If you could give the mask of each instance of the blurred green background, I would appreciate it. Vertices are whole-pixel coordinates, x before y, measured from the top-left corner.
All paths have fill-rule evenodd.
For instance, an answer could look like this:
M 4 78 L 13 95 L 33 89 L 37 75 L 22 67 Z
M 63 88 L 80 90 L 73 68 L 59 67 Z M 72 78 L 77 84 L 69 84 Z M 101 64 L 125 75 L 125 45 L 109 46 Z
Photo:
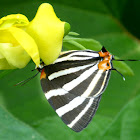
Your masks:
M 121 76 L 117 73 L 113 71 L 107 88 L 103 95 L 97 112 L 92 121 L 86 129 L 79 133 L 75 133 L 66 126 L 56 114 L 48 103 L 40 86 L 39 76 L 38 76 L 23 86 L 12 86 L 21 81 L 37 73 L 30 71 L 36 66 L 32 63 L 29 63 L 27 67 L 21 70 L 5 71 L 0 71 L 0 140 L 11 140 L 15 139 L 20 140 L 29 140 L 33 139 L 38 140 L 55 140 L 53 139 L 61 140 L 65 139 L 72 140 L 113 140 L 139 140 L 140 138 L 140 84 L 140 62 L 125 62 L 130 66 L 134 73 L 134 76 L 125 76 L 127 81 L 123 81 Z M 79 32 L 80 37 L 96 39 L 98 41 L 103 45 L 113 54 L 124 59 L 130 58 L 131 59 L 140 59 L 140 21 L 139 17 L 140 11 L 140 0 L 78 0 L 72 0 L 68 1 L 64 0 L 50 0 L 46 1 L 42 0 L 26 0 L 22 1 L 16 0 L 6 0 L 0 2 L 0 17 L 7 16 L 5 15 L 20 13 L 26 15 L 31 21 L 34 17 L 38 7 L 41 3 L 46 2 L 52 4 L 57 15 L 60 19 L 66 21 L 71 24 L 71 31 Z

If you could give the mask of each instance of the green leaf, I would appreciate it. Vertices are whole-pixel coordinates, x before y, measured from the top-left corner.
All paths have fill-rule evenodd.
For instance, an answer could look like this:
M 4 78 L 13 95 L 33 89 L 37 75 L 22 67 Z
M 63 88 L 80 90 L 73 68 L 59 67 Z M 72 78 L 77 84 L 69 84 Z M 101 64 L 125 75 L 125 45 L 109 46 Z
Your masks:
M 63 41 L 63 47 L 68 50 L 70 49 L 71 50 L 77 49 L 78 50 L 88 49 L 92 50 L 97 51 L 101 50 L 102 46 L 99 42 L 93 39 L 79 38 L 68 36 L 66 36 Z
M 125 63 L 120 61 L 121 62 L 117 61 L 113 61 L 113 67 L 117 69 L 121 74 L 126 75 L 133 76 L 134 74 L 133 70 Z M 115 56 L 115 58 L 116 58 L 116 57 Z M 117 56 L 117 58 L 118 58 L 118 57 Z
M 65 41 L 64 39 L 63 45 L 64 47 L 65 45 L 64 50 L 82 50 L 86 49 L 83 45 L 73 40 L 71 40 Z
M 13 68 L 12 70 L 4 70 L 2 71 L 1 69 L 0 74 L 0 79 L 7 75 L 8 74 L 10 74 L 13 70 L 14 72 Z
M 68 35 L 74 36 L 78 36 L 79 34 L 75 32 L 69 32 Z
M 101 137 L 102 140 L 107 140 L 112 139 L 113 136 L 114 138 L 114 140 L 116 139 L 116 140 L 120 139 L 121 140 L 132 140 L 136 139 L 136 140 L 140 138 L 140 128 L 138 124 L 139 124 L 140 120 L 140 112 L 137 110 L 140 110 L 140 96 L 138 96 L 135 98 L 127 104 L 126 105 L 120 112 L 120 114 L 118 114 L 111 124 L 104 132 Z M 120 132 L 122 133 L 119 133 Z
M 7 140 L 15 139 L 16 140 L 33 140 L 31 139 L 36 140 L 45 140 L 45 138 L 39 134 L 39 133 L 29 126 L 20 121 L 14 117 L 0 106 L 0 139 Z

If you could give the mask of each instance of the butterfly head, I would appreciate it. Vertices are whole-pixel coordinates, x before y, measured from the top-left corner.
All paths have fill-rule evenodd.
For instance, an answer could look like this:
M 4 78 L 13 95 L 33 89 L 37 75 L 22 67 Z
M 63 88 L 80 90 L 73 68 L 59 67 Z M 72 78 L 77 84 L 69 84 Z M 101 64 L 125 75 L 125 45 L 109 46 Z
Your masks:
M 112 60 L 117 61 L 140 61 L 140 60 L 126 59 L 128 60 L 117 59 L 113 58 L 115 57 L 109 53 L 104 46 L 103 46 L 101 50 L 101 51 L 98 52 L 100 57 L 102 58 L 102 61 L 99 62 L 98 67 L 99 69 L 104 71 L 109 70 L 114 70 L 118 72 L 123 78 L 124 81 L 125 79 L 124 77 L 117 69 L 113 68 L 112 61 Z
M 113 56 L 104 48 L 106 47 L 102 47 L 101 51 L 98 52 L 100 57 L 102 58 L 102 62 L 101 60 L 98 65 L 99 70 L 103 70 L 104 71 L 112 69 L 112 66 L 113 68 L 111 61 L 112 63 L 112 60 Z
M 42 79 L 46 79 L 46 73 L 44 67 L 46 66 L 43 61 L 39 66 L 35 68 L 37 71 L 41 73 L 40 77 L 40 81 Z

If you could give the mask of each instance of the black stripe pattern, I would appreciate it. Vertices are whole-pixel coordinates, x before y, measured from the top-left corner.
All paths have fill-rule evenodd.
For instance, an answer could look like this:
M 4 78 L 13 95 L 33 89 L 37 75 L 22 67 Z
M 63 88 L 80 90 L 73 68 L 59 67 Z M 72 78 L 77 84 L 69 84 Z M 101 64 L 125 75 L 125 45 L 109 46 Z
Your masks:
M 73 130 L 77 132 L 81 131 L 82 130 L 88 125 L 95 113 L 98 107 L 99 102 L 101 98 L 101 96 L 107 85 L 110 75 L 111 70 L 104 71 L 99 69 L 98 66 L 99 62 L 103 59 L 99 56 L 98 52 L 95 52 L 88 50 L 80 51 L 70 51 L 67 53 L 62 54 L 53 64 L 44 67 L 44 71 L 46 75 L 46 78 L 41 79 L 41 85 L 46 97 L 48 100 L 50 104 L 56 112 L 61 118 L 65 124 Z

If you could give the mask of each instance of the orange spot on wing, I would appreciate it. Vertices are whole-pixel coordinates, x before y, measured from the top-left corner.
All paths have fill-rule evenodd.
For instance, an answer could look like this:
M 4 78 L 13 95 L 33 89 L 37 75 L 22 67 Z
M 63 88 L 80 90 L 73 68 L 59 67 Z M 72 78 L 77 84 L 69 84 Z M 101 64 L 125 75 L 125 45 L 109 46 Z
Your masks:
M 99 53 L 100 57 L 103 57 L 103 59 L 100 63 L 99 61 L 98 67 L 100 70 L 104 70 L 105 71 L 111 69 L 111 63 L 110 63 L 112 56 L 109 52 L 104 52 L 100 51 Z
M 40 80 L 44 78 L 45 80 L 46 77 L 46 73 L 44 71 L 44 69 L 43 69 L 40 76 Z

